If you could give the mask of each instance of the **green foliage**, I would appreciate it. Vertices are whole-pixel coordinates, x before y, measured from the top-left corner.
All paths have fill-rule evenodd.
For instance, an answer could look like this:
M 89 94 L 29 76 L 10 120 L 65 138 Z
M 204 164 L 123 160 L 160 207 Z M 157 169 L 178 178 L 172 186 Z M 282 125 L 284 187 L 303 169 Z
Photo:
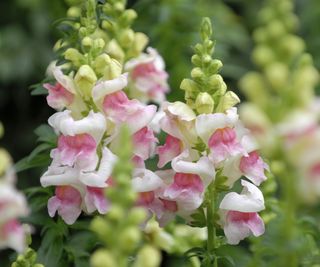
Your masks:
M 57 137 L 53 130 L 49 125 L 44 124 L 36 128 L 34 132 L 37 136 L 37 140 L 40 144 L 31 152 L 29 156 L 25 157 L 15 164 L 15 168 L 16 172 L 20 172 L 31 168 L 48 166 L 51 160 L 50 153 L 51 149 L 55 148 L 57 141 Z

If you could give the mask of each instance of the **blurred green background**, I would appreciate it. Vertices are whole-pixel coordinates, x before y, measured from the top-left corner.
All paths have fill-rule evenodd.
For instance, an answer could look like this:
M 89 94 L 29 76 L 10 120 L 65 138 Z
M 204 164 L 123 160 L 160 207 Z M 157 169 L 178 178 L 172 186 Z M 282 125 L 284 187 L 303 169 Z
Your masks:
M 48 107 L 44 96 L 30 96 L 29 86 L 38 83 L 43 80 L 47 66 L 54 57 L 52 50 L 54 43 L 60 36 L 55 23 L 59 19 L 64 17 L 68 6 L 64 0 L 0 0 L 0 119 L 5 127 L 5 135 L 0 141 L 1 147 L 5 147 L 11 154 L 16 162 L 30 153 L 36 144 L 36 137 L 33 132 L 35 128 L 47 120 L 54 110 Z M 207 16 L 212 19 L 214 28 L 214 35 L 217 42 L 215 56 L 223 61 L 224 65 L 222 73 L 230 89 L 236 92 L 242 97 L 237 88 L 238 81 L 247 71 L 254 68 L 251 62 L 250 57 L 252 46 L 251 34 L 256 22 L 255 17 L 263 1 L 259 0 L 132 0 L 127 4 L 138 12 L 139 17 L 134 25 L 134 30 L 146 33 L 150 38 L 150 45 L 156 48 L 164 57 L 170 77 L 171 92 L 168 100 L 182 100 L 183 92 L 178 88 L 182 79 L 189 76 L 191 65 L 192 45 L 198 41 L 198 30 L 202 16 Z M 296 0 L 296 11 L 301 23 L 299 33 L 306 41 L 308 51 L 313 55 L 317 68 L 320 70 L 320 0 Z M 42 170 L 31 170 L 19 174 L 19 187 L 39 185 L 39 175 Z

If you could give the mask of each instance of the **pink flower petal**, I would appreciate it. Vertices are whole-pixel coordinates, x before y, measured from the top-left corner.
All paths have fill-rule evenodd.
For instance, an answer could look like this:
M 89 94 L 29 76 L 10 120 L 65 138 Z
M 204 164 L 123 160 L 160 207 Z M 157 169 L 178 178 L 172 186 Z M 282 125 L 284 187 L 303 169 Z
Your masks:
M 177 156 L 182 152 L 182 143 L 179 139 L 174 137 L 170 135 L 167 135 L 166 140 L 164 145 L 157 148 L 157 152 L 159 156 L 159 161 L 157 166 L 160 168 L 161 168 L 170 161 Z
M 85 198 L 85 202 L 89 213 L 93 212 L 97 209 L 100 214 L 104 214 L 107 213 L 109 207 L 109 203 L 108 203 L 104 193 L 104 189 L 103 188 L 91 187 L 87 187 L 87 190 Z
M 158 140 L 157 139 L 154 135 L 153 131 L 147 127 L 144 127 L 135 133 L 133 136 L 134 154 L 140 157 L 144 160 L 148 159 L 153 153 L 154 148 L 155 144 Z
M 252 151 L 248 156 L 243 156 L 241 159 L 239 167 L 242 173 L 255 184 L 258 186 L 262 183 L 261 182 L 265 181 L 267 178 L 264 173 L 264 169 L 268 169 L 268 166 L 264 163 L 262 159 L 256 151 Z
M 72 103 L 74 99 L 74 95 L 66 89 L 59 83 L 57 83 L 53 85 L 47 83 L 42 86 L 47 89 L 49 94 L 46 99 L 49 106 L 55 109 L 60 110 L 68 106 Z

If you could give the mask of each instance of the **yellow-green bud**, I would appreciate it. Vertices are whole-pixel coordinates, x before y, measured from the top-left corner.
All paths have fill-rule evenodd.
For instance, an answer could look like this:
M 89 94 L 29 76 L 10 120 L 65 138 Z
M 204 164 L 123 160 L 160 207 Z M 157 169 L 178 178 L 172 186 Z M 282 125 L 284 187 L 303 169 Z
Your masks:
M 294 35 L 287 35 L 281 39 L 281 51 L 292 58 L 293 57 L 303 52 L 305 48 L 305 44 L 303 40 L 299 37 Z
M 102 29 L 108 30 L 106 31 L 112 30 L 114 24 L 111 22 L 107 20 L 103 20 L 101 25 Z
M 253 38 L 255 42 L 260 43 L 266 42 L 267 38 L 267 34 L 265 29 L 263 28 L 256 28 L 258 29 L 254 30 L 253 34 Z
M 222 68 L 223 64 L 220 60 L 216 59 L 214 59 L 210 62 L 209 71 L 211 73 L 215 73 L 217 72 Z
M 200 79 L 204 77 L 204 74 L 202 70 L 200 69 L 202 68 L 196 67 L 192 69 L 191 73 L 191 77 L 194 79 L 199 79 L 200 77 Z
M 241 80 L 239 84 L 241 89 L 245 94 L 248 99 L 263 108 L 267 105 L 270 96 L 269 95 L 266 84 L 264 78 L 260 73 L 254 72 L 250 72 L 244 76 Z
M 286 65 L 285 65 L 281 63 L 274 63 L 270 65 L 265 69 L 265 71 L 266 75 L 270 83 L 275 90 L 278 91 L 284 90 L 289 76 L 289 71 Z
M 133 41 L 134 41 L 134 36 L 135 38 L 134 31 L 131 29 L 126 29 L 121 32 L 119 37 L 119 41 L 123 47 L 127 47 L 126 48 L 131 46 Z
M 125 8 L 124 4 L 120 2 L 118 2 L 114 4 L 114 9 L 117 11 L 123 11 Z
M 198 56 L 200 55 L 193 55 L 191 59 L 192 63 L 196 66 L 201 66 L 202 62 L 200 57 Z
M 136 248 L 139 243 L 141 239 L 141 231 L 135 226 L 130 226 L 122 231 L 119 236 L 118 239 L 118 240 L 121 245 L 121 249 L 122 249 L 127 252 L 131 252 Z
M 91 47 L 93 45 L 93 41 L 92 38 L 91 38 L 87 36 L 83 38 L 82 41 L 82 45 L 86 47 Z
M 69 8 L 67 12 L 67 16 L 70 17 L 80 17 L 81 15 L 81 8 L 80 8 L 76 6 L 73 6 Z
M 92 221 L 90 226 L 91 230 L 95 232 L 99 236 L 101 240 L 105 240 L 108 239 L 109 235 L 111 230 L 108 223 L 101 217 L 95 217 Z
M 149 245 L 145 245 L 138 253 L 135 263 L 134 263 L 133 267 L 156 267 L 160 266 L 161 260 L 161 255 L 159 251 L 155 248 L 154 247 Z
M 132 45 L 129 51 L 128 50 L 128 55 L 134 57 L 138 56 L 144 49 L 146 46 L 149 40 L 147 36 L 145 34 L 138 32 L 136 34 L 135 32 L 134 40 Z
M 111 14 L 109 13 L 113 11 L 113 8 L 111 4 L 109 3 L 105 3 L 103 6 L 103 12 L 107 14 Z
M 94 48 L 98 50 L 100 50 L 104 48 L 105 46 L 105 41 L 101 38 L 97 38 L 99 39 L 95 39 L 93 42 Z
M 125 56 L 124 52 L 117 42 L 117 41 L 113 39 L 107 44 L 106 48 L 106 52 L 112 57 L 116 59 L 121 62 L 123 61 Z
M 124 24 L 126 26 L 132 24 L 132 22 L 137 18 L 137 14 L 133 9 L 129 9 L 125 11 L 124 12 L 121 16 L 120 19 L 120 23 Z
M 73 48 L 69 48 L 65 51 L 64 55 L 65 59 L 71 61 L 76 67 L 80 67 L 85 61 L 85 59 L 84 55 L 81 54 L 77 49 Z
M 93 63 L 93 65 L 94 69 L 97 74 L 104 75 L 105 70 L 108 65 L 110 64 L 111 60 L 110 56 L 107 54 L 105 53 L 98 56 Z
M 133 224 L 139 224 L 143 222 L 146 218 L 147 216 L 146 210 L 144 208 L 138 207 L 134 207 L 130 212 L 128 216 L 128 222 L 132 223 Z
M 199 91 L 197 84 L 192 80 L 190 79 L 183 79 L 180 85 L 180 87 L 181 89 L 186 91 L 187 92 L 192 93 L 190 92 L 195 92 L 195 93 Z
M 89 65 L 81 65 L 75 77 L 75 83 L 80 91 L 80 94 L 86 99 L 92 98 L 91 97 L 91 92 L 93 87 L 97 80 L 97 77 L 95 73 Z
M 221 75 L 217 74 L 213 74 L 215 75 L 210 76 L 208 81 L 208 85 L 211 87 L 209 88 L 215 91 L 219 91 L 222 96 L 226 91 L 227 87 Z
M 104 249 L 99 249 L 93 254 L 90 260 L 90 266 L 95 267 L 113 267 L 117 266 L 117 264 L 116 260 L 113 256 L 108 250 Z
M 217 108 L 217 112 L 225 112 L 225 111 L 239 103 L 240 103 L 240 99 L 239 98 L 234 92 L 230 91 L 229 91 L 223 96 L 222 96 L 220 100 Z
M 203 93 L 199 93 L 196 99 L 196 109 L 199 114 L 209 114 L 213 112 L 214 108 L 214 101 L 212 97 L 206 92 L 201 92 Z
M 118 205 L 112 205 L 112 206 L 109 212 L 108 213 L 108 218 L 111 220 L 115 221 L 119 221 L 123 220 L 123 219 L 125 215 L 123 209 Z
M 259 45 L 253 50 L 252 57 L 253 61 L 258 65 L 263 66 L 263 67 L 269 64 L 275 60 L 273 51 L 267 46 L 263 45 Z
M 267 27 L 267 31 L 269 36 L 274 39 L 282 37 L 285 34 L 286 30 L 284 26 L 281 21 L 275 20 L 271 21 Z

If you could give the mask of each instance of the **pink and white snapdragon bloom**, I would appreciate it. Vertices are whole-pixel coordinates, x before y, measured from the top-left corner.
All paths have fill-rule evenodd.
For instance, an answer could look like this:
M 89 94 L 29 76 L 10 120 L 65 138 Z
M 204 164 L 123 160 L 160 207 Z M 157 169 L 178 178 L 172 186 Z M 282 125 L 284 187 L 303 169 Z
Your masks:
M 221 213 L 222 217 L 222 224 L 228 243 L 235 245 L 245 238 L 251 235 L 251 232 L 255 236 L 259 236 L 263 234 L 265 230 L 264 223 L 258 214 L 258 212 L 264 209 L 264 200 L 262 192 L 255 186 L 248 181 L 242 180 L 241 183 L 244 188 L 240 194 L 233 192 L 227 194 L 223 199 L 220 204 Z
M 241 143 L 244 136 L 248 134 L 248 130 L 243 127 L 239 120 L 236 108 L 231 108 L 224 113 L 204 114 L 197 116 L 195 124 L 195 127 L 198 135 L 205 144 L 209 147 L 210 151 L 209 157 L 213 162 L 217 166 L 224 161 L 229 158 L 240 154 L 246 156 L 249 154 L 247 152 L 243 147 Z
M 108 186 L 107 180 L 111 175 L 113 166 L 116 161 L 116 157 L 109 149 L 105 147 L 101 149 L 99 147 L 107 127 L 104 115 L 90 111 L 87 117 L 77 120 L 73 118 L 69 110 L 56 113 L 49 118 L 49 123 L 60 136 L 58 138 L 58 147 L 51 151 L 52 162 L 48 169 L 40 179 L 42 186 L 56 186 L 56 195 L 49 200 L 48 205 L 49 214 L 52 218 L 56 212 L 63 218 L 66 223 L 71 224 L 75 222 L 82 210 L 87 213 L 91 213 L 96 210 L 100 213 L 106 213 L 108 205 L 103 193 L 104 188 Z M 100 152 L 102 156 L 99 158 Z
M 22 253 L 26 247 L 26 230 L 22 224 L 18 220 L 19 217 L 23 217 L 28 215 L 29 211 L 26 200 L 23 194 L 17 191 L 12 184 L 5 181 L 0 181 L 0 249 L 6 248 L 8 247 L 13 249 L 20 253 Z
M 58 135 L 57 147 L 51 151 L 52 162 L 48 169 L 41 178 L 41 186 L 56 186 L 55 195 L 48 202 L 48 210 L 51 217 L 58 213 L 67 224 L 73 224 L 80 215 L 82 211 L 89 214 L 96 211 L 103 214 L 107 212 L 110 205 L 104 195 L 104 189 L 110 185 L 112 171 L 117 158 L 111 151 L 119 144 L 119 131 L 122 125 L 126 124 L 131 132 L 134 149 L 134 155 L 133 160 L 139 168 L 144 168 L 144 161 L 150 158 L 154 153 L 157 139 L 149 125 L 156 112 L 156 106 L 142 104 L 137 99 L 130 100 L 123 90 L 127 85 L 128 74 L 123 74 L 112 80 L 100 80 L 92 87 L 92 98 L 99 111 L 95 113 L 91 110 L 86 117 L 80 116 L 77 112 L 67 109 L 56 113 L 49 118 L 48 122 Z M 70 86 L 69 76 L 64 75 L 58 71 L 60 82 Z
M 129 95 L 133 98 L 137 99 L 145 103 L 152 101 L 159 103 L 161 103 L 166 99 L 165 94 L 169 92 L 169 86 L 167 82 L 168 78 L 168 74 L 165 70 L 165 66 L 164 61 L 155 49 L 149 47 L 147 49 L 147 53 L 142 53 L 139 57 L 129 60 L 125 65 L 125 70 L 130 73 L 129 78 Z

